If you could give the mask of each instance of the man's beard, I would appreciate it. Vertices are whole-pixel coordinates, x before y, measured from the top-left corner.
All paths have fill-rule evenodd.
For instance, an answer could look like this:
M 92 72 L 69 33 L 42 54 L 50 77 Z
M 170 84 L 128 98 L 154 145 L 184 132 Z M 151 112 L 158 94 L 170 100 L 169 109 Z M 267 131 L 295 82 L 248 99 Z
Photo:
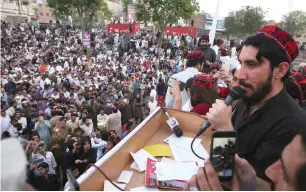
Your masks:
M 242 81 L 239 81 L 239 84 L 245 87 L 249 88 L 255 92 L 250 96 L 248 97 L 243 97 L 244 102 L 249 106 L 252 106 L 258 103 L 259 102 L 271 92 L 272 88 L 272 72 L 270 72 L 266 81 L 262 84 L 260 86 L 257 91 L 253 86 Z
M 209 44 L 202 44 L 204 45 L 200 45 L 200 47 L 205 48 L 209 47 Z

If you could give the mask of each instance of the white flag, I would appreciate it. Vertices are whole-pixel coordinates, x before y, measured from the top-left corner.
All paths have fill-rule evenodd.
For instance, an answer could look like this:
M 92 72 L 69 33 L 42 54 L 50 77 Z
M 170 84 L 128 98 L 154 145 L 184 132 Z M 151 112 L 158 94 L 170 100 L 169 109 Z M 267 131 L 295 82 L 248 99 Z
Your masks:
M 220 0 L 218 0 L 216 10 L 214 15 L 213 20 L 212 26 L 209 33 L 210 45 L 211 49 L 213 47 L 213 43 L 215 38 L 217 23 L 218 19 Z

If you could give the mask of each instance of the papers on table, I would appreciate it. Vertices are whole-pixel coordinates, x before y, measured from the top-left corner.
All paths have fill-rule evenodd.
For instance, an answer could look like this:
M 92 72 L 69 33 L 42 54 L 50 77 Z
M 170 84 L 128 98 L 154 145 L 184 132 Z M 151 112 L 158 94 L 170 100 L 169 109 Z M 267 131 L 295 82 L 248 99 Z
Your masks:
M 113 185 L 112 184 L 110 181 L 106 180 L 104 182 L 104 191 L 121 191 Z M 124 190 L 126 186 L 126 184 L 121 184 L 114 182 L 114 183 L 122 189 Z
M 130 166 L 130 168 L 137 170 L 138 172 L 142 172 L 139 168 L 136 162 L 134 161 Z
M 175 162 L 175 160 L 165 157 L 163 157 L 160 162 Z
M 197 162 L 203 162 L 203 160 L 195 156 L 192 152 L 192 151 L 178 147 L 173 143 L 171 141 L 169 145 L 172 152 L 173 156 L 176 161 L 186 162 L 190 161 Z M 204 148 L 202 144 L 200 144 L 195 148 L 194 146 L 194 149 L 197 154 L 205 159 L 207 159 L 209 158 L 209 154 L 208 153 Z
M 140 187 L 138 187 L 130 189 L 130 191 L 159 191 L 159 189 L 157 188 L 142 186 Z
M 172 157 L 172 154 L 169 146 L 168 145 L 160 144 L 155 144 L 157 145 L 153 145 L 145 146 L 144 149 L 145 150 L 152 155 L 152 156 L 157 157 L 165 156 Z
M 150 158 L 154 160 L 157 160 L 154 157 L 145 150 L 143 149 L 140 150 L 134 154 L 135 153 L 130 152 L 138 167 L 141 172 L 145 170 L 146 170 L 147 159 Z
M 178 180 L 183 180 L 187 181 L 190 180 L 193 175 L 197 174 L 198 168 L 197 164 L 194 162 L 156 162 L 156 169 L 155 173 L 157 174 L 157 180 L 161 181 Z
M 181 148 L 186 149 L 191 151 L 191 143 L 193 139 L 193 138 L 182 136 L 183 137 L 178 137 L 174 134 L 171 135 L 163 141 L 166 143 L 170 144 L 170 142 L 174 144 L 176 146 Z M 201 142 L 201 139 L 196 139 L 193 144 L 194 149 L 195 148 L 198 147 Z
M 117 181 L 121 183 L 125 183 L 128 184 L 133 174 L 133 172 L 131 171 L 122 171 L 122 172 Z

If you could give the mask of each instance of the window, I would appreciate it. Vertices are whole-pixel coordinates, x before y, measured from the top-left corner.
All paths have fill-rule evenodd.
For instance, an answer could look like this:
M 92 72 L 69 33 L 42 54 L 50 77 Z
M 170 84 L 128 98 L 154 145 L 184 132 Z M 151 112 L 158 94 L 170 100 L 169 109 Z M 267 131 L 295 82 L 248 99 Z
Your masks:
M 39 4 L 39 7 L 42 8 L 42 4 Z
M 217 29 L 223 29 L 224 27 L 224 20 L 218 20 L 217 23 Z
M 48 8 L 48 4 L 45 4 L 45 8 Z
M 210 26 L 212 25 L 213 21 L 213 20 L 208 19 L 210 20 L 206 19 L 205 21 L 205 25 Z
M 46 16 L 49 16 L 49 13 L 46 13 Z
M 306 38 L 306 35 L 304 35 L 304 38 Z
M 43 12 L 40 12 L 40 15 L 43 16 Z

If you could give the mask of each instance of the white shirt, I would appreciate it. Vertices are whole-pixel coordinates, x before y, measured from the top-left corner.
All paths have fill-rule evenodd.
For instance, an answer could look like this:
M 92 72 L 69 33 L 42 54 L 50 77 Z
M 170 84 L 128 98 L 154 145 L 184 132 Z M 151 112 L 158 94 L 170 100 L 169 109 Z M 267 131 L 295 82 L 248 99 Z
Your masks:
M 6 114 L 10 115 L 8 116 L 13 116 L 15 114 L 15 110 L 13 106 L 11 107 L 6 110 Z
M 8 112 L 4 118 L 1 114 L 0 120 L 1 122 L 1 136 L 3 132 L 8 131 L 11 125 L 10 120 L 11 122 L 10 116 L 8 114 Z
M 47 78 L 45 80 L 45 84 L 50 85 L 51 85 L 51 80 Z
M 103 156 L 103 152 L 102 150 L 107 146 L 107 142 L 103 140 L 100 138 L 91 138 L 91 144 L 92 148 L 97 148 L 97 157 L 96 161 L 97 161 Z
M 172 78 L 179 80 L 181 82 L 186 83 L 188 79 L 192 78 L 193 77 L 198 74 L 202 74 L 196 68 L 192 67 L 187 67 L 186 70 L 173 75 Z M 167 89 L 167 91 L 165 101 L 166 107 L 171 108 L 173 105 L 173 97 L 170 92 L 170 89 Z M 186 103 L 189 98 L 185 89 L 182 92 L 181 90 L 182 103 L 182 107 Z
M 70 97 L 70 92 L 66 91 L 64 93 L 64 97 L 67 99 L 71 98 Z
M 157 93 L 155 89 L 152 89 L 150 93 L 150 97 L 153 97 L 155 101 L 156 99 L 157 101 L 156 97 Z
M 54 157 L 53 153 L 49 151 L 46 151 L 46 157 L 45 157 L 42 155 L 38 153 L 34 154 L 32 152 L 32 157 L 33 161 L 35 161 L 39 159 L 44 159 L 44 162 L 48 163 L 49 167 L 49 172 L 47 173 L 52 174 L 56 174 L 55 169 L 57 166 L 57 164 Z
M 150 115 L 157 107 L 157 102 L 155 99 L 153 102 L 149 101 L 148 104 L 148 106 L 150 110 Z
M 59 99 L 60 98 L 59 94 L 55 95 L 54 93 L 50 96 L 55 99 Z
M 25 117 L 21 117 L 18 121 L 18 124 L 19 122 L 22 126 L 22 129 L 25 129 L 27 126 L 27 121 Z
M 182 111 L 189 112 L 194 108 L 192 107 L 190 99 L 182 106 Z

